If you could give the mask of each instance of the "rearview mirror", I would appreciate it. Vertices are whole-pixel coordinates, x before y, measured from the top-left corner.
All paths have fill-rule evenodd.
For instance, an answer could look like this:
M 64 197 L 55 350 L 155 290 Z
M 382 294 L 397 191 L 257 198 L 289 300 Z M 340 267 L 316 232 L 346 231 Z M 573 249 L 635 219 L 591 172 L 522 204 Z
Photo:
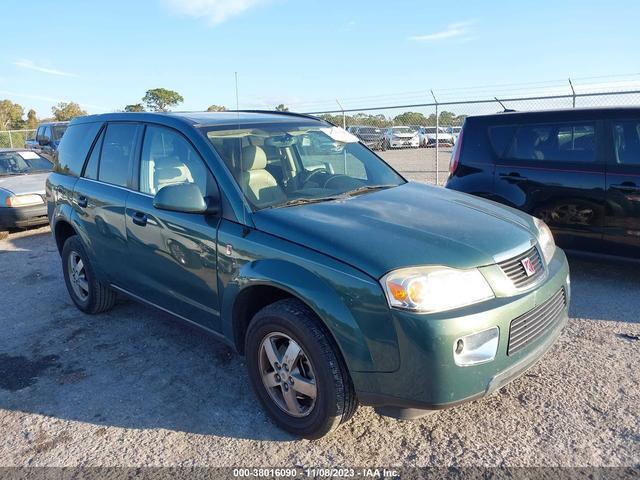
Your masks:
M 217 214 L 219 210 L 218 202 L 218 198 L 212 197 L 205 198 L 196 184 L 192 183 L 178 183 L 176 184 L 168 185 L 160 189 L 155 196 L 153 202 L 154 207 L 158 209 L 186 213 L 213 214 Z

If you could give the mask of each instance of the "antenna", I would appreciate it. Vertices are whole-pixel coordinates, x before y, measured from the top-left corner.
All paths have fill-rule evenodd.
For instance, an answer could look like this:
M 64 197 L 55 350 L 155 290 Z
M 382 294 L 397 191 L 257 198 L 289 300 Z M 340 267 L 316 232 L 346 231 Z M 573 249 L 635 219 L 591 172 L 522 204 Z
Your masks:
M 236 110 L 239 111 L 239 102 L 238 83 L 238 73 L 236 72 L 234 72 L 235 76 L 235 86 L 236 104 Z
M 501 106 L 505 112 L 508 111 L 509 111 L 503 103 L 504 102 L 500 101 L 497 97 L 494 97 L 494 98 Z

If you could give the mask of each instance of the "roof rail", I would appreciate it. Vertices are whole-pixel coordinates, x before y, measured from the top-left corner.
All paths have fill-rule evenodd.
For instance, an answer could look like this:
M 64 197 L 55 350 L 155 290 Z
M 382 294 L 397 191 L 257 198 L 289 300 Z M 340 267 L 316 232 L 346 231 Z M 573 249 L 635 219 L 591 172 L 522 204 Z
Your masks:
M 314 119 L 318 120 L 318 117 L 312 115 L 301 113 L 292 112 L 286 111 L 270 110 L 250 109 L 243 109 L 239 110 L 228 110 L 228 112 L 250 113 L 271 114 L 275 114 L 293 116 Z

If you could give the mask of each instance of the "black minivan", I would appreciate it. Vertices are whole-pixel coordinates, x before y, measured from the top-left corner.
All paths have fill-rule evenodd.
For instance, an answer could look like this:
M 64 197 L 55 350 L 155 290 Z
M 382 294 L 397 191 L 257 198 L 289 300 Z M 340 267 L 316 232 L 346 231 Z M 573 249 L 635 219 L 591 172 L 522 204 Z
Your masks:
M 467 118 L 451 158 L 447 188 L 469 193 L 517 208 L 544 220 L 553 230 L 557 243 L 564 248 L 618 256 L 640 258 L 640 107 L 601 108 L 501 113 Z

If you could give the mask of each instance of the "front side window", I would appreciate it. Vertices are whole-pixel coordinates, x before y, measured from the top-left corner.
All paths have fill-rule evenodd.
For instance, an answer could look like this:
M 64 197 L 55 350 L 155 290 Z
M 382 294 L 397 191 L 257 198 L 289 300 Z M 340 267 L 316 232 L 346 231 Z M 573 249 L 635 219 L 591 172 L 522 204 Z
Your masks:
M 614 122 L 613 127 L 615 153 L 616 163 L 626 165 L 640 165 L 640 121 L 622 121 L 618 122 Z
M 373 153 L 358 142 L 358 138 L 340 128 L 314 122 L 310 123 L 243 125 L 233 128 L 203 128 L 204 132 L 232 174 L 250 204 L 257 210 L 270 207 L 280 207 L 299 202 L 303 203 L 326 200 L 349 194 L 361 193 L 378 188 L 388 188 L 405 183 L 404 179 Z
M 43 133 L 43 138 L 45 138 L 49 140 L 50 142 L 52 139 L 51 128 L 48 126 L 46 126 Z
M 67 128 L 67 125 L 56 125 L 52 127 L 52 139 L 57 141 L 61 139 L 63 135 Z
M 154 195 L 165 186 L 178 183 L 195 183 L 199 188 L 203 196 L 207 196 L 211 190 L 213 180 L 202 160 L 188 141 L 180 134 L 170 129 L 153 126 L 149 126 L 146 131 L 143 144 L 140 167 L 139 190 L 144 193 Z
M 98 175 L 98 179 L 103 182 L 124 187 L 127 187 L 131 167 L 134 157 L 137 135 L 139 127 L 137 124 L 117 123 L 113 123 L 108 125 L 103 142 L 101 153 Z
M 508 157 L 520 160 L 559 161 L 572 162 L 595 162 L 595 123 L 590 123 L 570 124 L 526 125 L 518 128 Z

